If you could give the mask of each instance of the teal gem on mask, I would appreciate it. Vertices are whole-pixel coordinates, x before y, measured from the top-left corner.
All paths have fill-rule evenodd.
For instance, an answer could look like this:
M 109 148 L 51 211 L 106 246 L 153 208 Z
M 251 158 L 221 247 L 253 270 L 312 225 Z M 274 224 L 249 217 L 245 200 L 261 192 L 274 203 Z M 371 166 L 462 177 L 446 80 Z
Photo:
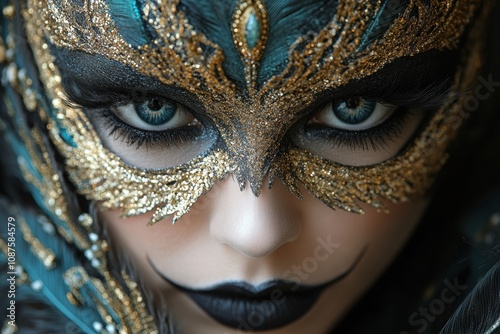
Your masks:
M 250 49 L 253 49 L 257 44 L 259 40 L 261 31 L 261 26 L 260 22 L 258 18 L 255 14 L 255 10 L 252 10 L 249 14 L 247 18 L 247 21 L 245 27 L 245 37 L 247 45 Z

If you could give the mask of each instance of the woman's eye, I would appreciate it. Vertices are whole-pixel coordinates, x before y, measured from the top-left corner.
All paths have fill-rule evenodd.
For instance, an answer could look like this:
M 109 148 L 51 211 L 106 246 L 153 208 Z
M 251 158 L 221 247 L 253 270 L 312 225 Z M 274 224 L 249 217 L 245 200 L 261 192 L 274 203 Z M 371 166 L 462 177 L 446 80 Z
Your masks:
M 198 125 L 198 121 L 188 109 L 179 103 L 169 99 L 155 97 L 140 102 L 132 103 L 122 106 L 116 106 L 111 109 L 118 118 L 129 125 L 142 130 L 149 131 L 162 131 Z
M 196 118 L 193 111 L 180 103 L 164 97 L 153 96 L 142 101 L 116 105 L 97 109 L 89 109 L 87 112 L 104 145 L 126 163 L 141 168 L 163 168 L 177 166 L 207 152 L 215 144 L 217 137 L 217 133 Z
M 424 120 L 425 112 L 422 110 L 393 106 L 362 97 L 353 97 L 345 99 L 328 102 L 303 121 L 297 123 L 290 133 L 292 141 L 298 146 L 310 151 L 314 154 L 345 165 L 359 166 L 376 164 L 396 156 L 410 140 Z
M 359 131 L 368 129 L 376 126 L 382 123 L 391 116 L 398 107 L 384 105 L 375 101 L 357 97 L 334 102 L 330 102 L 325 105 L 317 112 L 313 115 L 311 119 L 307 122 L 306 126 L 323 127 L 327 127 L 353 131 Z

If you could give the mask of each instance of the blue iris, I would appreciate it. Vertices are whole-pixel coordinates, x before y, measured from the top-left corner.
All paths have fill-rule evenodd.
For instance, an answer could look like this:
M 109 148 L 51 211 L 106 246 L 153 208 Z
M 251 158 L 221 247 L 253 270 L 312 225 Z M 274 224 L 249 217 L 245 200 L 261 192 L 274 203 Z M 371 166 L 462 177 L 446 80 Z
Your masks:
M 362 123 L 368 119 L 373 113 L 375 109 L 376 105 L 376 101 L 372 101 L 364 99 L 358 98 L 352 98 L 340 101 L 332 104 L 332 108 L 334 113 L 338 119 L 345 123 L 350 124 L 358 124 Z
M 140 119 L 149 124 L 155 126 L 161 125 L 170 121 L 174 116 L 178 110 L 177 103 L 171 100 L 153 98 L 141 103 L 134 104 L 136 112 Z

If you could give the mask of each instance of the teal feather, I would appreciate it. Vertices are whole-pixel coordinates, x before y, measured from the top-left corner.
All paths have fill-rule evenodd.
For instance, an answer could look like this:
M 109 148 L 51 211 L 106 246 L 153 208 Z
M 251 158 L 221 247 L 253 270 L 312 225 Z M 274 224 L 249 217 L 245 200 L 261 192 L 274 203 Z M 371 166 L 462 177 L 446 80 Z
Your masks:
M 298 37 L 310 33 L 317 33 L 333 19 L 337 10 L 338 0 L 313 0 L 309 1 L 295 0 L 266 0 L 265 3 L 268 15 L 269 31 L 265 52 L 260 62 L 259 73 L 257 81 L 260 86 L 271 77 L 281 72 L 287 64 L 291 45 L 296 41 Z M 198 31 L 202 32 L 212 41 L 219 45 L 224 51 L 226 60 L 223 66 L 227 76 L 243 87 L 244 83 L 243 66 L 239 55 L 234 46 L 230 23 L 236 7 L 240 1 L 223 0 L 219 1 L 201 0 L 181 0 L 180 9 L 185 12 L 190 22 Z M 384 0 L 378 14 L 372 19 L 359 47 L 358 52 L 366 48 L 375 40 L 384 34 L 387 28 L 407 6 L 408 2 L 404 0 Z
M 317 0 L 304 2 L 300 0 L 281 0 L 277 1 L 265 1 L 268 14 L 269 28 L 270 30 L 265 51 L 260 63 L 259 75 L 257 80 L 260 85 L 277 73 L 281 71 L 286 64 L 289 53 L 289 48 L 298 37 L 310 31 L 319 31 L 334 15 L 336 8 L 337 0 Z M 226 75 L 240 86 L 245 86 L 243 66 L 240 56 L 234 45 L 231 29 L 231 24 L 234 12 L 240 1 L 230 0 L 213 1 L 207 0 L 181 0 L 180 9 L 185 12 L 191 24 L 224 50 L 226 60 L 223 65 Z
M 379 11 L 373 18 L 369 24 L 368 29 L 367 27 L 366 32 L 362 37 L 361 42 L 357 50 L 358 53 L 363 50 L 373 43 L 377 39 L 381 37 L 386 31 L 387 29 L 394 21 L 404 10 L 407 6 L 409 2 L 402 0 L 387 0 L 383 2 Z
M 43 226 L 37 221 L 35 214 L 27 210 L 11 211 L 7 214 L 7 205 L 3 200 L 0 204 L 0 211 L 3 216 L 13 216 L 16 220 L 16 261 L 21 264 L 31 281 L 40 281 L 44 283 L 39 293 L 43 297 L 83 331 L 86 333 L 95 333 L 95 330 L 91 327 L 94 322 L 102 322 L 98 312 L 92 300 L 89 295 L 81 294 L 85 300 L 85 304 L 81 306 L 76 306 L 70 303 L 65 294 L 70 291 L 63 279 L 63 274 L 67 269 L 81 265 L 73 249 L 66 244 L 63 239 L 49 234 L 43 230 Z M 31 250 L 29 245 L 21 235 L 19 223 L 21 216 L 24 218 L 32 233 L 44 246 L 52 250 L 56 254 L 57 264 L 55 268 L 48 270 L 38 258 L 34 254 Z M 2 235 L 6 234 L 6 224 L 2 224 Z
M 120 33 L 128 43 L 135 47 L 141 46 L 149 43 L 150 39 L 147 34 L 143 24 L 142 16 L 136 1 L 108 0 L 107 3 L 112 17 Z
M 34 114 L 21 112 L 24 108 L 22 99 L 16 90 L 9 85 L 4 85 L 4 90 L 5 102 L 9 102 L 10 108 L 5 104 L 0 112 L 1 119 L 7 124 L 2 130 L 7 148 L 13 150 L 18 163 L 22 163 L 30 174 L 42 185 L 51 180 L 44 180 L 42 175 L 38 171 L 30 154 L 31 151 L 38 159 L 43 161 L 43 157 L 34 140 L 31 134 L 31 127 L 37 122 L 34 118 Z M 32 82 L 31 88 L 36 94 L 38 98 L 37 102 L 42 110 L 49 112 L 49 116 L 53 117 L 57 125 L 56 110 L 50 107 L 42 85 L 39 81 L 37 71 L 31 59 L 31 52 L 27 49 L 27 45 L 20 40 L 16 47 L 16 51 L 18 55 L 15 59 L 17 67 L 26 71 L 26 77 L 31 78 Z M 46 200 L 47 200 L 37 187 L 25 181 L 18 167 L 13 170 L 8 172 L 23 183 L 45 215 L 60 228 L 64 229 L 69 235 L 71 230 L 65 221 L 61 220 L 47 205 Z M 59 175 L 60 180 L 64 179 L 62 173 L 54 159 L 54 154 L 52 146 L 48 142 L 48 138 L 42 136 L 43 144 L 48 152 L 49 159 L 52 159 L 51 163 L 56 168 L 55 172 Z M 67 195 L 66 199 L 70 208 L 74 208 L 77 200 L 74 196 L 69 199 Z M 6 109 L 11 109 L 9 114 Z M 64 191 L 66 186 L 62 184 Z M 67 194 L 72 192 L 63 192 Z
M 245 87 L 245 80 L 243 66 L 239 53 L 235 47 L 232 35 L 231 26 L 232 18 L 239 2 L 231 0 L 220 0 L 216 1 L 202 0 L 181 0 L 179 6 L 195 29 L 205 35 L 213 42 L 223 49 L 226 61 L 223 64 L 224 71 L 227 77 L 241 87 Z
M 46 182 L 35 167 L 27 149 L 24 143 L 14 133 L 10 128 L 6 128 L 3 130 L 4 134 L 4 139 L 8 146 L 14 150 L 14 155 L 18 158 L 18 163 L 22 163 L 30 174 L 42 184 Z M 48 216 L 51 221 L 57 224 L 58 227 L 63 229 L 69 234 L 71 231 L 67 224 L 51 211 L 46 204 L 46 198 L 41 194 L 39 189 L 32 184 L 25 182 L 25 185 L 30 192 L 38 206 L 42 209 L 44 214 Z M 25 133 L 30 138 L 25 125 L 20 118 L 20 113 L 16 113 L 16 118 L 15 125 L 18 133 Z M 17 175 L 21 180 L 23 179 L 21 175 Z
M 18 222 L 16 228 L 16 262 L 21 265 L 31 281 L 43 281 L 43 287 L 38 292 L 26 286 L 19 287 L 17 299 L 20 303 L 19 315 L 27 308 L 33 310 L 38 303 L 48 306 L 39 313 L 37 309 L 33 315 L 29 314 L 33 319 L 26 319 L 27 327 L 45 321 L 50 321 L 47 325 L 55 324 L 51 331 L 55 330 L 69 321 L 86 333 L 95 333 L 93 322 L 103 323 L 96 306 L 99 302 L 105 306 L 115 323 L 119 323 L 118 317 L 104 299 L 102 295 L 90 280 L 84 283 L 80 290 L 83 304 L 79 306 L 71 304 L 66 295 L 70 289 L 65 283 L 63 275 L 70 268 L 81 267 L 88 263 L 82 256 L 83 249 L 77 249 L 74 244 L 69 244 L 58 234 L 45 231 L 40 219 L 50 221 L 60 229 L 70 232 L 69 226 L 71 222 L 63 221 L 48 207 L 47 198 L 39 188 L 25 180 L 16 163 L 21 161 L 27 172 L 43 186 L 50 182 L 37 170 L 38 159 L 44 163 L 50 161 L 55 170 L 50 172 L 57 174 L 62 183 L 61 190 L 68 204 L 69 219 L 74 221 L 77 214 L 81 212 L 77 197 L 73 191 L 67 189 L 62 168 L 56 161 L 56 153 L 44 132 L 45 128 L 37 113 L 27 112 L 18 91 L 5 82 L 2 91 L 3 98 L 0 102 L 0 143 L 4 149 L 8 162 L 2 161 L 2 165 L 12 167 L 0 173 L 3 183 L 0 196 L 0 217 L 13 216 Z M 34 64 L 29 46 L 23 39 L 23 34 L 16 34 L 15 64 L 18 68 L 26 71 L 26 76 L 33 80 L 31 88 L 36 93 L 38 106 L 57 122 L 55 115 L 56 110 L 51 108 L 42 86 L 38 79 L 38 72 Z M 130 43 L 143 44 L 149 40 L 139 34 L 137 28 L 142 22 L 137 10 L 134 19 L 127 19 L 130 13 L 127 9 L 133 7 L 132 3 L 112 1 L 119 7 L 115 7 L 114 16 L 124 35 Z M 24 218 L 34 237 L 55 254 L 57 263 L 54 269 L 46 268 L 41 260 L 32 252 L 30 244 L 24 239 L 19 224 L 20 218 Z M 42 146 L 47 149 L 48 155 L 42 155 L 30 131 L 37 128 L 41 130 Z M 0 35 L 13 27 L 0 17 Z M 7 224 L 0 224 L 0 238 L 5 240 Z M 14 28 L 22 29 L 21 21 L 16 20 Z M 0 269 L 5 265 L 5 258 L 0 256 Z M 3 199 L 5 194 L 9 194 L 9 204 Z M 5 284 L 0 284 L 1 294 L 5 291 Z M 30 211 L 28 207 L 40 207 L 35 210 Z M 19 203 L 20 207 L 15 207 L 10 203 Z M 50 319 L 49 315 L 55 315 L 58 319 Z M 39 332 L 48 332 L 38 328 Z M 5 66 L 1 63 L 0 70 Z M 66 138 L 70 143 L 72 138 Z M 19 324 L 24 325 L 20 319 Z M 74 228 L 79 228 L 77 223 Z
M 266 1 L 269 20 L 269 33 L 266 51 L 261 61 L 261 65 L 259 73 L 259 83 L 265 82 L 272 76 L 282 71 L 287 64 L 291 45 L 296 41 L 298 37 L 311 33 L 317 33 L 329 23 L 333 18 L 337 10 L 338 0 L 313 0 L 309 1 L 295 0 L 280 0 L 278 1 Z

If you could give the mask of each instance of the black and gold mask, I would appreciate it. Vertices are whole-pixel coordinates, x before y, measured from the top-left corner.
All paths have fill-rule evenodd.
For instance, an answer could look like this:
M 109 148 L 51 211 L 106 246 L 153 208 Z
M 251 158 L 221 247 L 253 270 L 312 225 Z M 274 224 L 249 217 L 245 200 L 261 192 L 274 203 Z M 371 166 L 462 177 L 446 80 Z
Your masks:
M 33 107 L 44 115 L 54 142 L 66 160 L 66 168 L 78 191 L 106 208 L 122 208 L 124 215 L 137 215 L 153 210 L 152 224 L 171 215 L 175 223 L 193 204 L 217 182 L 232 174 L 243 188 L 248 184 L 257 196 L 264 182 L 270 187 L 278 179 L 294 194 L 301 196 L 301 185 L 328 206 L 361 213 L 360 201 L 384 210 L 383 199 L 398 202 L 426 193 L 446 159 L 446 149 L 462 117 L 463 105 L 458 92 L 468 87 L 478 66 L 476 42 L 463 47 L 466 35 L 474 36 L 474 30 L 469 24 L 479 10 L 480 0 L 330 1 L 314 2 L 290 1 L 281 2 L 253 0 L 234 1 L 231 5 L 206 1 L 108 1 L 30 0 L 24 13 L 29 42 L 34 51 L 46 92 L 52 104 L 47 108 Z M 332 152 L 342 147 L 355 155 L 371 150 L 384 150 L 381 138 L 398 136 L 399 123 L 412 108 L 430 109 L 406 145 L 383 161 L 367 160 L 360 164 L 345 162 Z M 349 125 L 348 130 L 322 125 L 313 120 L 329 117 Z M 133 145 L 132 159 L 120 153 Z M 113 137 L 122 139 L 121 144 L 113 144 Z M 373 126 L 363 127 L 364 122 L 372 122 Z

